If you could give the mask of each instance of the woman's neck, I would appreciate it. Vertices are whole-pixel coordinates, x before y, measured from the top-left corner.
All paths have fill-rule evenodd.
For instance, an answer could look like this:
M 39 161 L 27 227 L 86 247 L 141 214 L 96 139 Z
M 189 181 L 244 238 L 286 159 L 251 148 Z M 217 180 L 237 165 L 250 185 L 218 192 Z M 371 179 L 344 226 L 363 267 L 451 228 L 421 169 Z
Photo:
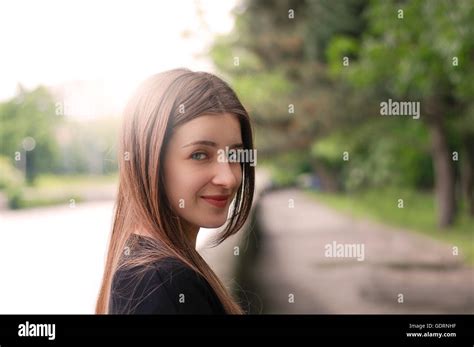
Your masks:
M 182 226 L 184 227 L 186 236 L 188 237 L 188 240 L 195 249 L 196 247 L 197 236 L 200 230 L 199 226 L 189 225 L 191 224 L 186 223 L 186 224 Z M 145 228 L 141 226 L 142 227 L 137 227 L 135 228 L 133 233 L 136 235 L 147 237 L 154 239 L 156 238 Z

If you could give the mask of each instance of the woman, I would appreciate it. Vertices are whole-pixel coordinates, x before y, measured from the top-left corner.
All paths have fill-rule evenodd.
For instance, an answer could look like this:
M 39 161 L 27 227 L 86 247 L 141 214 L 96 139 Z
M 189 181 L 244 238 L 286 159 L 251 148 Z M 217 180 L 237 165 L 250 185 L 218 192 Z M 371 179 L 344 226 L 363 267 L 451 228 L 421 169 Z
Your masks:
M 199 228 L 217 228 L 227 223 L 216 245 L 235 233 L 242 227 L 250 212 L 254 189 L 254 168 L 250 163 L 218 160 L 218 152 L 224 148 L 253 150 L 252 130 L 248 114 L 232 89 L 223 81 L 212 74 L 181 69 L 175 69 L 154 75 L 141 85 L 125 109 L 119 154 L 119 186 L 113 226 L 102 283 L 95 313 L 165 314 L 186 313 L 215 313 L 240 314 L 244 311 L 234 300 L 195 248 Z

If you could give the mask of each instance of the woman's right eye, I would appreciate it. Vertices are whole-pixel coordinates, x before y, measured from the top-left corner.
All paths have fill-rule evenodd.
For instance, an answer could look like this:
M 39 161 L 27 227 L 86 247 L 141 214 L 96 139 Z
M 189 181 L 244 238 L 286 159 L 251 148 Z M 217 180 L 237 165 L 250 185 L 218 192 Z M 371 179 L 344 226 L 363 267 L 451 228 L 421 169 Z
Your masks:
M 201 160 L 205 159 L 207 157 L 206 153 L 202 152 L 195 152 L 197 153 L 193 153 L 191 156 L 192 159 L 200 161 Z

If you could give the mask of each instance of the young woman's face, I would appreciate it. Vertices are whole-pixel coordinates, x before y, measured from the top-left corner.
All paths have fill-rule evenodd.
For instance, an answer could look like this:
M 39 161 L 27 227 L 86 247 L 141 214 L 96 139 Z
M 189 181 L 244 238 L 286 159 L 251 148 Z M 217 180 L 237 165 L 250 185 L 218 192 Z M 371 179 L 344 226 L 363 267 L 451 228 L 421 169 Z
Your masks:
M 208 228 L 216 228 L 221 226 L 226 222 L 230 205 L 242 181 L 242 173 L 240 163 L 222 160 L 221 151 L 225 151 L 227 145 L 229 150 L 235 148 L 242 148 L 241 128 L 236 116 L 226 113 L 222 115 L 203 115 L 192 120 L 175 129 L 167 148 L 164 161 L 165 189 L 173 210 L 182 218 L 193 226 Z

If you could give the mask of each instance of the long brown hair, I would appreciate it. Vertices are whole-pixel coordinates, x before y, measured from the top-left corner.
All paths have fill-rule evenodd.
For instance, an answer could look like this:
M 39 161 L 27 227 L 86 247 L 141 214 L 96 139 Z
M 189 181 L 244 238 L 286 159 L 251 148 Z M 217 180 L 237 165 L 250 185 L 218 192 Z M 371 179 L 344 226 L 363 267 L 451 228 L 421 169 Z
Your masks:
M 164 257 L 172 257 L 177 258 L 202 275 L 213 288 L 227 313 L 240 315 L 243 311 L 185 235 L 180 220 L 172 210 L 164 188 L 163 160 L 167 145 L 174 129 L 193 119 L 202 115 L 230 113 L 236 116 L 239 120 L 244 148 L 253 150 L 253 141 L 250 120 L 247 112 L 232 89 L 226 82 L 212 74 L 204 72 L 194 72 L 187 69 L 174 69 L 154 75 L 142 83 L 125 108 L 123 126 L 120 138 L 118 158 L 119 168 L 119 185 L 112 231 L 109 242 L 105 268 L 96 307 L 96 314 L 107 314 L 113 276 L 120 266 L 146 265 Z M 255 174 L 254 167 L 247 162 L 240 163 L 242 170 L 242 182 L 237 192 L 231 213 L 226 225 L 216 241 L 216 246 L 238 231 L 244 224 L 250 212 L 253 198 Z M 149 232 L 157 246 L 140 253 L 139 257 L 122 257 L 124 251 L 135 229 L 139 225 Z

